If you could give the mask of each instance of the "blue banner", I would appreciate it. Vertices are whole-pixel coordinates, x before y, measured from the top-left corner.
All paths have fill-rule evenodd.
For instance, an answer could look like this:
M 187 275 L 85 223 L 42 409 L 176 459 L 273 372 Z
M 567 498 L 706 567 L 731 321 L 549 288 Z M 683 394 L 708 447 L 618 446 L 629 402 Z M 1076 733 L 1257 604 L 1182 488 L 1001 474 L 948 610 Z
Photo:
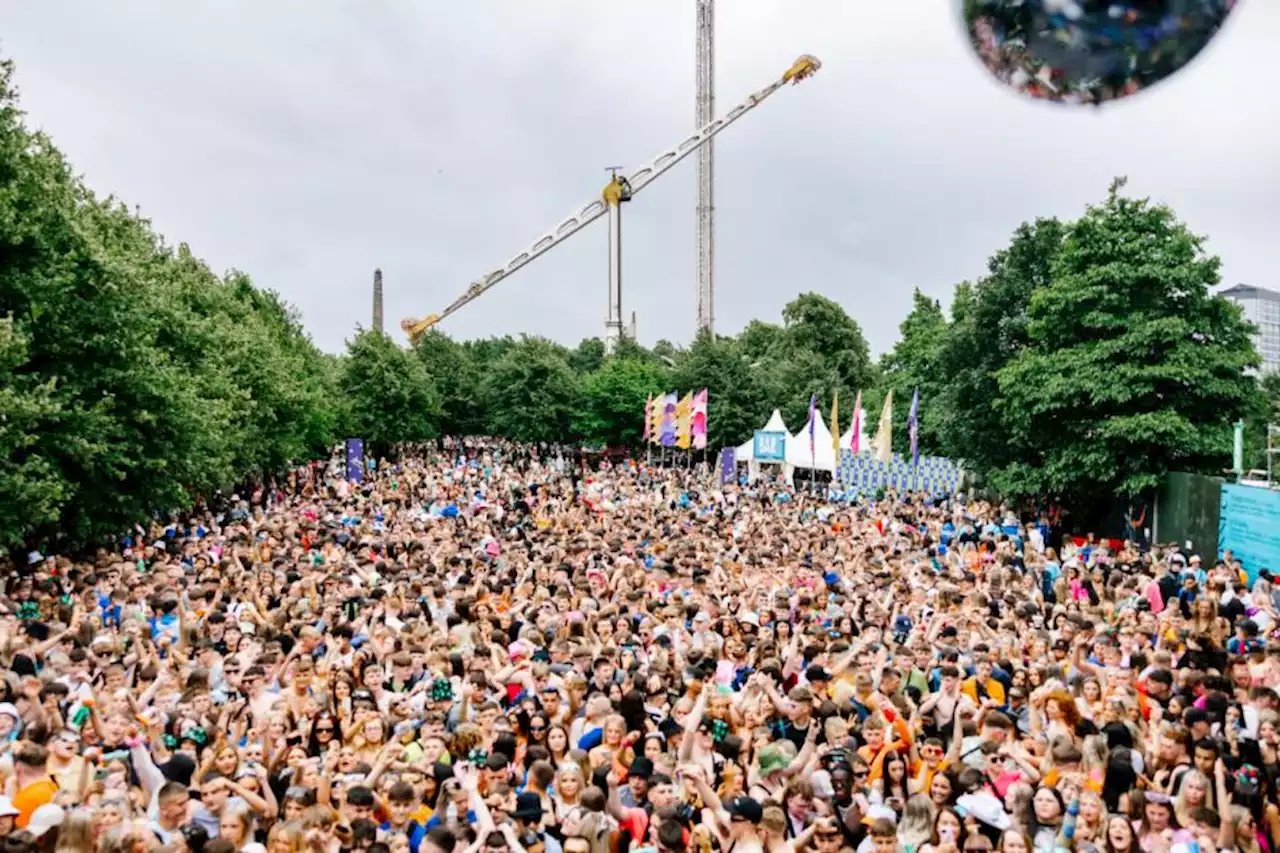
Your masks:
M 733 483 L 737 481 L 736 468 L 736 448 L 732 447 L 724 447 L 720 453 L 720 483 L 723 485 Z
M 889 461 L 882 461 L 869 454 L 854 454 L 849 448 L 842 448 L 833 480 L 841 486 L 846 497 L 873 495 L 882 489 L 892 489 L 899 492 L 922 492 L 934 497 L 952 496 L 961 486 L 961 470 L 953 461 L 944 457 L 921 456 L 914 465 L 910 458 L 895 454 Z
M 346 453 L 346 476 L 349 481 L 359 484 L 363 483 L 364 477 L 364 463 L 363 440 L 358 438 L 346 439 L 345 445 Z
M 1232 484 L 1224 484 L 1221 491 L 1218 552 L 1220 557 L 1226 550 L 1231 550 L 1236 558 L 1240 560 L 1252 583 L 1261 569 L 1280 572 L 1280 493 L 1265 488 Z
M 758 461 L 775 462 L 786 461 L 786 432 L 761 431 L 754 432 L 753 441 L 753 458 Z

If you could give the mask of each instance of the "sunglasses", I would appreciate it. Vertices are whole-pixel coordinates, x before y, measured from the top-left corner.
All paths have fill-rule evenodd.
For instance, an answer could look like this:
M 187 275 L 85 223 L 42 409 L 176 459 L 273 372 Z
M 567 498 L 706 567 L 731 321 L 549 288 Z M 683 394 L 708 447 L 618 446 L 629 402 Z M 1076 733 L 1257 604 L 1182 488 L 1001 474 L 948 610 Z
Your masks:
M 332 727 L 317 727 L 315 730 L 317 734 L 333 734 L 336 730 Z

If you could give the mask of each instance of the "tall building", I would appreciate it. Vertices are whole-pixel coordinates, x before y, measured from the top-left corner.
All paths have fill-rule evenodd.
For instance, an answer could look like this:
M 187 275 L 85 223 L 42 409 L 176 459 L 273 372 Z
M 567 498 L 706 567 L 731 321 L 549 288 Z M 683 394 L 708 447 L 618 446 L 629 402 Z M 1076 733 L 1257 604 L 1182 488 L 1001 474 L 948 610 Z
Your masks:
M 1250 285 L 1239 284 L 1219 293 L 1241 306 L 1245 319 L 1258 327 L 1253 339 L 1261 358 L 1263 373 L 1280 371 L 1280 292 Z

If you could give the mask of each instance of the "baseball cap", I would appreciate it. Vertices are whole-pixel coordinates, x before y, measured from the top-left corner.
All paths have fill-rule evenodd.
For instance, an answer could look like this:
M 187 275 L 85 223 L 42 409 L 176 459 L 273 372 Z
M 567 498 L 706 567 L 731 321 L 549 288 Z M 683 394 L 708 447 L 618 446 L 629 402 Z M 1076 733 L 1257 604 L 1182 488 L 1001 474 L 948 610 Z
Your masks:
M 25 829 L 36 838 L 40 838 L 51 829 L 60 826 L 65 816 L 65 811 L 62 807 L 52 803 L 47 803 L 35 809 Z
M 528 792 L 517 795 L 515 810 L 511 813 L 513 818 L 536 822 L 541 820 L 543 816 L 543 808 L 540 796 L 536 793 Z
M 831 680 L 831 677 L 827 670 L 818 665 L 812 665 L 807 668 L 805 672 L 805 679 L 811 683 L 817 681 L 827 682 Z
M 728 802 L 727 810 L 731 818 L 737 818 L 755 824 L 759 824 L 763 816 L 763 807 L 759 802 L 745 795 L 739 795 Z
M 648 778 L 653 775 L 654 769 L 653 761 L 643 756 L 639 756 L 633 760 L 628 771 L 629 777 Z

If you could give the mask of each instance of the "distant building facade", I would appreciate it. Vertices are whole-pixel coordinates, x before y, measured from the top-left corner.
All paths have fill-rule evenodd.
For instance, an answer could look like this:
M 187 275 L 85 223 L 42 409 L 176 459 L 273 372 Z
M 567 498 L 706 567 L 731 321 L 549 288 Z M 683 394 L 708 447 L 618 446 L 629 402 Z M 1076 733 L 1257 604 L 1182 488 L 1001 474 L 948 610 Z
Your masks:
M 1261 373 L 1280 371 L 1280 292 L 1250 285 L 1239 284 L 1218 293 L 1241 306 L 1245 319 L 1257 326 L 1254 342 L 1262 361 Z

